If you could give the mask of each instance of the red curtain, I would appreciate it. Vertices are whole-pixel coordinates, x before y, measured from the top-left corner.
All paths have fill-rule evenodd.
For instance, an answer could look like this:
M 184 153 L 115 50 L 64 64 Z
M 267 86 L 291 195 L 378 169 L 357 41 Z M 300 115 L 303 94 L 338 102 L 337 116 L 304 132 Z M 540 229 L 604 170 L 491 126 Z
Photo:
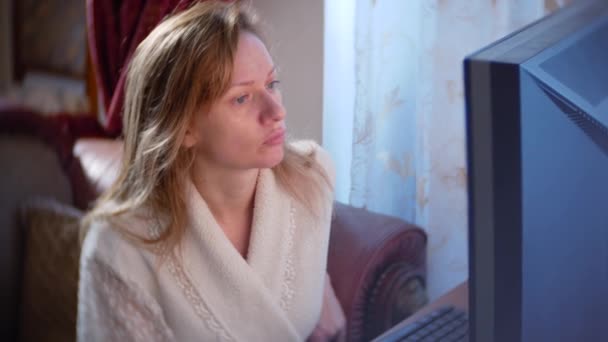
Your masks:
M 124 98 L 125 68 L 133 52 L 137 46 L 147 35 L 166 15 L 184 8 L 195 0 L 87 0 L 87 23 L 89 47 L 99 92 L 99 99 L 105 111 L 105 119 L 103 125 L 107 134 L 111 136 L 118 136 L 122 129 L 121 113 Z

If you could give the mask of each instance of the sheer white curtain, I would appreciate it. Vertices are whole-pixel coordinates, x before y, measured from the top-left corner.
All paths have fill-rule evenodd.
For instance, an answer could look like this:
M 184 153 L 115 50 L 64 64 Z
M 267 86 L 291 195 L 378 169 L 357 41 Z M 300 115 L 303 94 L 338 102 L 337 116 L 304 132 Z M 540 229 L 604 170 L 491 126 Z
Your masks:
M 429 233 L 428 258 L 429 274 L 428 281 L 429 295 L 434 298 L 467 278 L 467 211 L 465 137 L 462 62 L 466 55 L 564 5 L 565 1 L 553 0 L 410 0 L 327 0 L 325 4 L 325 42 L 324 121 L 323 143 L 336 161 L 338 174 L 337 193 L 338 200 L 374 211 L 397 216 L 422 226 Z

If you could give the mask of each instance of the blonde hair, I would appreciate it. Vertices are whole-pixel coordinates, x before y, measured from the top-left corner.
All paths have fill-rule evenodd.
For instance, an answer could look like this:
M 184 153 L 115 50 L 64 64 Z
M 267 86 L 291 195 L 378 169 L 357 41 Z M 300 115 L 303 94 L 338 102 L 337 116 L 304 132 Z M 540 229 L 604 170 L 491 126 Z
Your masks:
M 182 146 L 186 129 L 194 114 L 221 97 L 228 88 L 240 32 L 250 32 L 261 38 L 255 24 L 254 16 L 240 4 L 215 1 L 197 2 L 189 8 L 162 21 L 138 46 L 128 66 L 123 119 L 124 151 L 119 175 L 111 187 L 101 195 L 96 204 L 83 221 L 82 239 L 92 221 L 103 220 L 110 221 L 143 207 L 150 208 L 152 213 L 165 214 L 170 219 L 159 236 L 151 238 L 133 234 L 119 224 L 111 225 L 121 232 L 147 246 L 160 242 L 166 242 L 170 250 L 177 246 L 184 233 L 187 222 L 183 188 L 194 158 L 193 151 Z M 329 184 L 328 176 L 312 154 L 301 154 L 286 144 L 284 158 L 273 170 L 281 186 L 316 216 L 322 212 L 321 204 Z

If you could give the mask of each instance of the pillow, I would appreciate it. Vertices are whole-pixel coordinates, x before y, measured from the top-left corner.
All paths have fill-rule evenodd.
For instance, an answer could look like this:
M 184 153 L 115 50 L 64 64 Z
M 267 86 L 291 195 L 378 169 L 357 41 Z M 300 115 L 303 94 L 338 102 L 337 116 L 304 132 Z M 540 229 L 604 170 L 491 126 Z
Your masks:
M 80 248 L 79 233 L 79 222 L 83 212 L 52 199 L 34 199 L 21 206 L 20 220 L 25 231 L 25 239 L 21 313 L 21 341 L 76 341 L 77 296 Z

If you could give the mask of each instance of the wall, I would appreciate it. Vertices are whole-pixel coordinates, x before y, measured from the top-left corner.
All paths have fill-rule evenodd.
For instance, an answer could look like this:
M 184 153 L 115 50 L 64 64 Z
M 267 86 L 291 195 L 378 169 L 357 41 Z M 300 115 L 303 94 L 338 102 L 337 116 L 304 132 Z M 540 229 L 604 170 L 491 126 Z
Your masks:
M 336 174 L 341 176 L 336 179 L 336 200 L 348 203 L 351 187 L 351 169 L 352 155 L 353 121 L 352 117 L 355 109 L 355 57 L 354 53 L 355 41 L 355 1 L 351 0 L 325 0 L 324 55 L 325 62 L 323 94 L 323 146 L 332 156 L 336 169 Z
M 295 1 L 253 0 L 252 3 L 260 17 L 264 33 L 267 38 L 270 50 L 279 68 L 279 77 L 285 105 L 287 110 L 287 122 L 289 134 L 294 138 L 311 138 L 322 143 L 323 99 L 323 0 Z

